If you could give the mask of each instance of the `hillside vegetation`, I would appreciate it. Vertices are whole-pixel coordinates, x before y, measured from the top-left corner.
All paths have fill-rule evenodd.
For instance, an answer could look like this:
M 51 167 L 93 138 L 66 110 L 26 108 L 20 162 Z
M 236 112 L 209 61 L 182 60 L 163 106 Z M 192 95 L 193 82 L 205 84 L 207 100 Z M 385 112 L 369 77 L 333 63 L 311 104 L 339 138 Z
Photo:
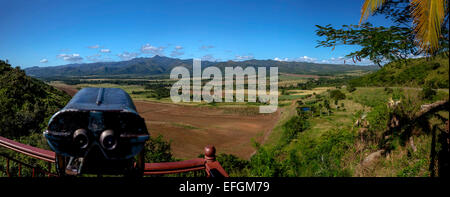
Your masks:
M 70 96 L 65 93 L 46 84 L 41 81 L 25 75 L 25 72 L 18 67 L 14 68 L 7 62 L 0 60 L 0 126 L 0 136 L 7 137 L 15 137 L 24 136 L 36 132 L 41 132 L 45 127 L 50 117 L 70 100 Z
M 430 86 L 433 88 L 449 88 L 449 61 L 448 56 L 441 55 L 428 60 L 426 58 L 410 59 L 403 61 L 397 61 L 387 64 L 381 69 L 376 72 L 369 74 L 357 79 L 351 80 L 350 83 L 355 86 L 396 86 L 417 87 L 421 87 L 424 85 Z

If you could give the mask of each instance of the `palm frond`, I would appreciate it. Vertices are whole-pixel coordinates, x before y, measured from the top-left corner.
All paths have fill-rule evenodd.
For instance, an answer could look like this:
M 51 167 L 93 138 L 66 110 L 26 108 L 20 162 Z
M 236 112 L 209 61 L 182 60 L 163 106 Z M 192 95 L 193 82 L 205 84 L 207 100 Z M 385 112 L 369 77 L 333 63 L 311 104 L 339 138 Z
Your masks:
M 414 30 L 416 34 L 415 39 L 419 47 L 424 51 L 429 54 L 431 54 L 439 48 L 439 37 L 441 30 L 441 26 L 443 22 L 446 13 L 446 0 L 411 0 L 412 13 L 414 26 Z
M 361 17 L 359 23 L 360 24 L 365 20 L 371 15 L 372 15 L 374 11 L 382 5 L 386 0 L 365 0 L 363 6 L 361 10 Z

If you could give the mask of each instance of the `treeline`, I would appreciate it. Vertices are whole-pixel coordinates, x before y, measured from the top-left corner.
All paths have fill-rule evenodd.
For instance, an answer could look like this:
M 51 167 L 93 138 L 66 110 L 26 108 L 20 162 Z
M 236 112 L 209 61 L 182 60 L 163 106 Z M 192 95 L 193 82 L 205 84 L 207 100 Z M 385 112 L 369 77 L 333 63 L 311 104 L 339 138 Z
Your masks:
M 332 78 L 327 78 L 311 79 L 303 83 L 299 83 L 295 86 L 296 85 L 285 86 L 287 87 L 280 86 L 279 88 L 282 90 L 300 89 L 301 90 L 311 90 L 318 87 L 339 87 L 339 88 L 345 85 L 348 85 L 348 82 L 353 79 L 354 79 L 358 78 L 354 76 L 344 76 L 340 77 Z
M 148 80 L 128 80 L 108 79 L 104 79 L 106 80 L 100 79 L 94 79 L 90 80 L 86 79 L 60 79 L 56 80 L 44 80 L 47 82 L 56 81 L 60 81 L 64 83 L 69 85 L 88 84 L 103 84 L 108 83 L 106 84 L 126 85 L 138 85 L 143 86 L 155 84 L 165 84 L 166 87 L 171 85 L 169 84 L 171 83 L 161 80 L 156 80 L 152 81 Z

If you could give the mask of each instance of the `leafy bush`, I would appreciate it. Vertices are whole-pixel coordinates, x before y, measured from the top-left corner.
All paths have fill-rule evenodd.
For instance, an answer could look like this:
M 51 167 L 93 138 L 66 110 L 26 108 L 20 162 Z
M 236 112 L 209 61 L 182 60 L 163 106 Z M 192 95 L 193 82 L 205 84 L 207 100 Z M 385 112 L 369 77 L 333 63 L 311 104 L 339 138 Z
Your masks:
M 152 137 L 146 142 L 145 147 L 145 161 L 148 162 L 166 162 L 175 161 L 175 159 L 172 154 L 171 151 L 170 142 L 165 141 L 161 135 L 160 135 L 156 137 Z
M 314 137 L 309 134 L 304 133 L 299 137 L 294 150 L 289 155 L 286 161 L 284 162 L 288 172 L 293 173 L 292 176 L 327 176 L 325 177 L 334 176 L 351 176 L 351 172 L 343 166 L 342 159 L 344 155 L 350 151 L 353 146 L 356 134 L 350 131 L 345 130 L 333 129 L 326 132 L 319 137 Z

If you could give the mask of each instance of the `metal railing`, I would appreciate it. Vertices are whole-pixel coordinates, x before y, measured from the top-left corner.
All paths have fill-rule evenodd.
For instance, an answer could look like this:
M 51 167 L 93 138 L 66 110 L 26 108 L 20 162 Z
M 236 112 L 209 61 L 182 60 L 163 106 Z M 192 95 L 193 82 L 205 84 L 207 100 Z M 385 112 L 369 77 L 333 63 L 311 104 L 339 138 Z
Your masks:
M 229 176 L 216 159 L 215 154 L 216 151 L 214 146 L 205 146 L 205 157 L 189 160 L 174 162 L 146 163 L 145 162 L 142 176 L 151 175 L 176 174 L 177 173 L 190 172 L 194 171 L 205 170 L 208 177 L 215 177 L 220 176 L 225 177 Z M 51 172 L 51 165 L 55 163 L 56 154 L 53 152 L 17 142 L 0 136 L 0 146 L 13 151 L 18 152 L 42 161 L 48 162 L 48 170 L 22 162 L 4 154 L 0 154 L 0 156 L 6 158 L 6 173 L 8 177 L 11 177 L 10 168 L 10 161 L 17 163 L 19 168 L 18 172 L 18 176 L 21 176 L 22 167 L 32 168 L 32 176 L 34 177 L 36 173 L 42 173 L 48 176 L 59 176 Z

